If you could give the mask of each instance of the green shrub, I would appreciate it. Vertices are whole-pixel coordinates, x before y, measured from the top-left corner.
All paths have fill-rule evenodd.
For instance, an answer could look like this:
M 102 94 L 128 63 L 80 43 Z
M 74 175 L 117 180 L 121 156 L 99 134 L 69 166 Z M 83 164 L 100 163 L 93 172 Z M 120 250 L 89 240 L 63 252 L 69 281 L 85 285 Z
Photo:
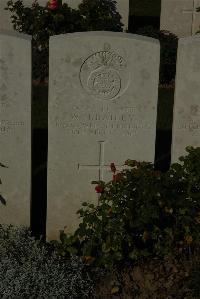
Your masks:
M 88 32 L 92 30 L 95 31 L 101 30 L 108 31 L 116 31 L 118 32 L 123 31 L 121 20 L 121 16 L 117 10 L 116 9 L 116 5 L 117 1 L 115 0 L 82 0 L 82 1 L 79 5 L 79 11 L 81 15 L 84 19 L 84 26 Z
M 49 43 L 49 37 L 55 35 L 84 31 L 101 30 L 122 31 L 122 24 L 120 21 L 121 17 L 116 10 L 116 1 L 112 0 L 91 0 L 93 1 L 85 0 L 79 5 L 79 9 L 73 9 L 69 7 L 67 3 L 64 3 L 60 0 L 53 2 L 57 5 L 50 7 L 47 2 L 46 7 L 40 6 L 37 1 L 34 1 L 31 7 L 25 7 L 22 0 L 9 0 L 5 9 L 11 11 L 11 19 L 14 29 L 20 32 L 32 35 L 33 41 L 33 79 L 43 81 L 48 77 L 48 65 Z
M 187 147 L 188 155 L 180 158 L 180 163 L 176 163 L 172 164 L 170 170 L 165 173 L 155 171 L 151 163 L 127 160 L 125 164 L 128 168 L 117 174 L 114 163 L 111 164 L 111 169 L 113 173 L 113 180 L 108 183 L 100 181 L 96 187 L 96 192 L 100 193 L 99 205 L 95 206 L 85 202 L 82 207 L 78 212 L 82 220 L 78 228 L 72 236 L 61 231 L 60 236 L 61 243 L 56 241 L 50 242 L 54 245 L 61 255 L 67 256 L 73 253 L 80 255 L 88 262 L 94 261 L 96 265 L 100 265 L 111 267 L 117 264 L 129 262 L 135 262 L 148 257 L 154 257 L 161 258 L 172 255 L 177 256 L 184 254 L 189 254 L 194 250 L 199 247 L 200 233 L 200 148 Z
M 194 298 L 200 298 L 200 262 L 198 262 L 194 267 L 191 273 L 190 274 L 190 275 L 187 282 L 187 286 L 191 289 L 192 289 L 192 291 Z
M 49 37 L 53 35 L 68 33 L 78 31 L 84 31 L 83 23 L 83 19 L 78 11 L 79 10 L 71 9 L 66 3 L 62 4 L 59 0 L 58 5 L 54 10 L 47 7 L 49 6 L 44 7 L 39 5 L 37 1 L 34 1 L 31 7 L 25 7 L 22 0 L 8 0 L 6 9 L 11 12 L 11 19 L 14 29 L 20 32 L 32 35 L 33 41 L 33 79 L 40 79 L 42 82 L 48 75 L 48 59 Z
M 157 39 L 160 41 L 161 48 L 160 65 L 160 84 L 168 84 L 174 81 L 176 72 L 177 46 L 178 48 L 178 37 L 172 33 L 168 31 L 162 30 L 161 31 L 157 30 L 150 26 L 139 29 L 136 33 L 137 34 L 147 36 Z
M 50 246 L 45 246 L 42 242 L 31 237 L 30 231 L 26 228 L 19 228 L 11 226 L 0 225 L 0 298 L 65 298 L 70 299 L 87 298 L 91 298 L 93 291 L 93 284 L 83 264 L 79 258 L 73 257 L 71 259 L 63 261 L 52 249 Z

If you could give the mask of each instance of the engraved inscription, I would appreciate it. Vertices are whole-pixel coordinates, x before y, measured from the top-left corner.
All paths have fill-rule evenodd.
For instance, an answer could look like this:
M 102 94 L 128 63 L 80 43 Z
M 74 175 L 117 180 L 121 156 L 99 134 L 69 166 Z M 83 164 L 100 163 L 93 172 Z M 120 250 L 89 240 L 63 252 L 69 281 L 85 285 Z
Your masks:
M 78 163 L 78 171 L 84 170 L 91 170 L 96 169 L 98 172 L 98 178 L 97 178 L 100 182 L 100 180 L 104 180 L 104 173 L 107 172 L 105 171 L 110 172 L 110 164 L 105 164 L 104 157 L 105 159 L 105 141 L 98 141 L 99 145 L 99 159 L 98 164 L 94 165 L 88 164 L 82 164 Z M 122 168 L 123 165 L 114 165 L 118 167 L 118 171 L 121 167 Z
M 7 108 L 10 107 L 10 102 L 9 104 L 8 98 L 6 94 L 2 94 L 4 95 L 0 95 L 0 107 L 5 108 L 3 107 Z
M 105 69 L 103 70 L 99 70 L 92 73 L 90 75 L 87 83 L 88 87 L 94 95 L 99 96 L 103 99 L 110 99 L 116 96 L 119 92 L 121 88 L 121 79 L 119 75 L 114 71 L 110 69 Z
M 0 120 L 0 133 L 7 133 L 14 130 L 19 127 L 20 129 L 20 127 L 24 127 L 25 124 L 24 121 L 16 121 L 4 120 Z
M 129 82 L 129 74 L 128 70 L 127 63 L 124 58 L 117 54 L 113 52 L 107 51 L 101 51 L 96 53 L 95 53 L 87 58 L 82 65 L 80 71 L 80 81 L 83 88 L 85 90 L 91 95 L 92 95 L 99 99 L 106 100 L 111 100 L 124 93 L 128 86 Z
M 181 130 L 185 130 L 194 131 L 198 130 L 196 131 L 200 130 L 200 121 L 196 121 L 192 120 L 188 122 L 179 123 L 178 125 L 178 129 Z
M 0 59 L 0 70 L 3 75 L 1 76 L 0 89 L 0 108 L 6 108 L 10 107 L 10 105 L 8 95 L 7 89 L 8 73 L 8 68 L 4 60 L 2 59 Z
M 96 169 L 98 172 L 98 179 L 99 181 L 104 179 L 104 170 L 107 169 L 108 169 L 109 165 L 105 165 L 104 159 L 105 147 L 105 141 L 99 141 L 99 161 L 98 165 L 86 165 L 78 163 L 78 169 L 79 171 L 83 169 L 85 170 Z
M 180 120 L 177 124 L 177 129 L 183 131 L 188 131 L 192 133 L 193 135 L 195 134 L 199 135 L 200 131 L 200 106 L 195 104 L 193 105 L 191 105 L 189 111 L 189 115 L 188 119 L 184 119 Z
M 152 124 L 148 121 L 138 117 L 138 112 L 140 109 L 140 107 L 129 107 L 121 108 L 114 112 L 110 111 L 108 106 L 101 106 L 98 111 L 84 110 L 78 109 L 75 106 L 73 111 L 66 113 L 64 119 L 55 119 L 55 126 L 66 130 L 66 134 L 73 135 L 89 135 L 106 136 L 114 134 L 121 136 L 133 136 L 138 133 L 139 130 L 148 130 L 152 128 Z

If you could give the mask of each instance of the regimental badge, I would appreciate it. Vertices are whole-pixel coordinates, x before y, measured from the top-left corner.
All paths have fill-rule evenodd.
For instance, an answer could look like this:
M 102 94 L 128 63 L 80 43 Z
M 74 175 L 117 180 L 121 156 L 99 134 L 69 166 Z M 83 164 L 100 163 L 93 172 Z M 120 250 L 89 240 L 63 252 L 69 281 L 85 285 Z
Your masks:
M 127 67 L 127 63 L 125 59 L 121 56 L 113 52 L 109 51 L 101 51 L 93 54 L 86 59 L 82 65 L 80 71 L 80 81 L 83 88 L 88 93 L 98 99 L 106 100 L 110 100 L 114 99 L 122 94 L 126 89 L 129 83 L 129 77 Z

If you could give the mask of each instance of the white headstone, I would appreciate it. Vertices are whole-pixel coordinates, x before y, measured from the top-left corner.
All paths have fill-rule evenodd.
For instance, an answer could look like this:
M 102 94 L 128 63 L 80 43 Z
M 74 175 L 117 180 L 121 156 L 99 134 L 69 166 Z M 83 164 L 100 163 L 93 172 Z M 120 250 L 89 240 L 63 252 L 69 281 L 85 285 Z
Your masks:
M 90 183 L 94 180 L 112 180 L 112 175 L 109 164 L 113 162 L 118 166 L 122 166 L 126 159 L 132 159 L 150 161 L 154 161 L 158 86 L 159 74 L 159 63 L 160 47 L 158 41 L 150 38 L 124 33 L 98 32 L 88 32 L 55 36 L 50 38 L 49 107 L 48 182 L 47 225 L 47 239 L 59 238 L 59 229 L 63 229 L 67 225 L 68 231 L 73 231 L 77 226 L 78 222 L 76 212 L 81 206 L 82 201 L 97 202 L 97 196 L 94 190 L 95 186 Z
M 196 7 L 200 7 L 200 0 L 162 0 L 161 3 L 161 14 L 160 29 L 163 30 L 167 30 L 173 33 L 179 37 L 185 37 L 193 35 L 199 30 L 200 30 L 200 13 L 196 11 Z
M 200 82 L 199 84 L 200 76 L 200 35 L 196 35 L 198 36 L 187 38 L 183 38 L 179 40 L 177 68 L 174 110 L 173 132 L 172 155 L 172 162 L 176 162 L 181 155 L 186 154 L 185 149 L 186 146 L 200 146 Z
M 5 164 L 8 168 L 0 168 L 0 177 L 2 181 L 2 185 L 0 185 L 0 193 L 6 200 L 6 206 L 0 205 L 0 223 L 19 225 L 30 225 L 30 210 L 31 170 L 31 39 L 28 35 L 9 33 L 0 31 L 0 147 L 0 163 Z

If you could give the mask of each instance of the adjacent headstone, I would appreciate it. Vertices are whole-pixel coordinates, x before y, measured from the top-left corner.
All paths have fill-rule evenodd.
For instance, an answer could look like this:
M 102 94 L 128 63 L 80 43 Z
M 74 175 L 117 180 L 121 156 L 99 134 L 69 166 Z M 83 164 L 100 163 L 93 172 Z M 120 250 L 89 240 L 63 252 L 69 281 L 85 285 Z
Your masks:
M 200 146 L 200 97 L 199 99 L 200 91 L 200 86 L 199 82 L 200 76 L 200 35 L 194 36 L 196 37 L 183 38 L 179 40 L 177 67 L 176 83 L 174 109 L 173 132 L 172 155 L 172 162 L 176 162 L 181 155 L 186 154 L 185 149 L 186 146 Z
M 161 3 L 161 14 L 160 29 L 163 30 L 167 30 L 173 33 L 179 37 L 185 37 L 193 35 L 199 30 L 200 30 L 200 13 L 196 11 L 196 8 L 200 7 L 200 0 L 162 0 Z
M 82 201 L 97 202 L 97 196 L 90 181 L 99 180 L 112 180 L 112 175 L 109 164 L 113 162 L 119 167 L 123 165 L 126 159 L 132 159 L 150 161 L 154 161 L 159 70 L 159 61 L 160 49 L 159 42 L 151 38 L 123 33 L 99 32 L 89 32 L 55 36 L 50 38 L 49 106 L 48 170 L 47 235 L 47 239 L 58 239 L 60 230 L 67 226 L 68 232 L 72 232 L 78 225 L 76 211 L 80 208 Z
M 0 185 L 0 193 L 6 200 L 6 207 L 0 203 L 0 223 L 18 225 L 30 225 L 30 210 L 31 170 L 31 39 L 28 35 L 9 33 L 4 31 L 0 31 L 0 162 L 9 168 L 0 168 L 0 177 L 2 181 L 2 185 Z

